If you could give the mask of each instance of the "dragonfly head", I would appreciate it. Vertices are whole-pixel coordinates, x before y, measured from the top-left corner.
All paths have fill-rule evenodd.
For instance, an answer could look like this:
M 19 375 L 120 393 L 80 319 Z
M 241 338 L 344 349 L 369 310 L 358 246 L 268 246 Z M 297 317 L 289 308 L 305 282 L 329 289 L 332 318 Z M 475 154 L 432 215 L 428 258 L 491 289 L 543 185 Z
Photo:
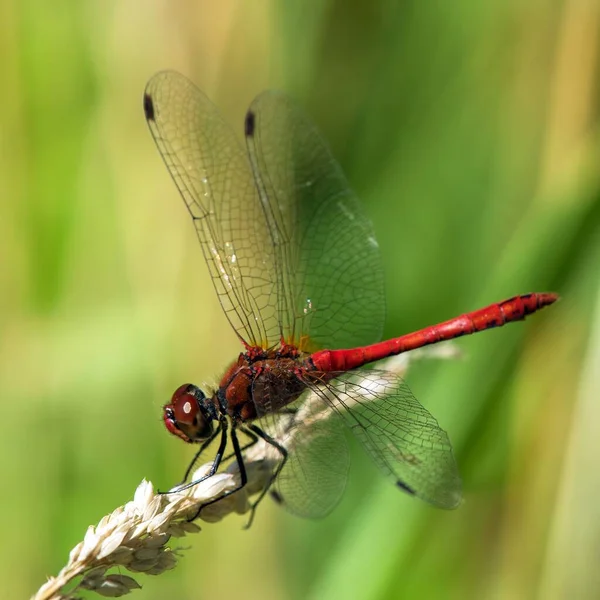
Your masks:
M 213 432 L 214 409 L 212 404 L 206 397 L 202 390 L 193 384 L 184 384 L 175 391 L 170 402 L 163 407 L 163 420 L 168 431 L 188 443 L 200 442 L 209 438 Z

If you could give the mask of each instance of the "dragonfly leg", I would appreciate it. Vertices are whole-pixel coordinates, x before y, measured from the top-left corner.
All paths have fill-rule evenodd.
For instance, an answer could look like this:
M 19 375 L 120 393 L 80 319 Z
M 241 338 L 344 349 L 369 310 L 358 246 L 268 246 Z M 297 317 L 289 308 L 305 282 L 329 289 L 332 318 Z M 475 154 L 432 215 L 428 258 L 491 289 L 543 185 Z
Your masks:
M 212 441 L 218 432 L 221 431 L 221 440 L 219 443 L 219 447 L 209 471 L 207 474 L 178 488 L 175 492 L 181 492 L 185 491 L 211 477 L 218 471 L 223 459 L 223 454 L 227 445 L 227 421 L 224 417 L 219 423 L 219 427 L 215 433 L 206 441 L 208 442 Z M 202 451 L 208 444 L 204 442 L 194 458 L 186 473 L 188 476 L 192 466 Z M 162 492 L 168 494 L 174 492 Z
M 190 463 L 181 482 L 175 486 L 178 492 L 186 490 L 203 481 L 214 474 L 219 467 L 226 444 L 227 427 L 227 423 L 225 419 L 219 422 L 219 426 L 209 438 L 203 442 L 201 446 Z M 216 455 L 209 473 L 200 479 L 185 484 L 195 464 L 208 445 L 215 439 L 215 438 L 221 431 L 221 440 L 219 450 Z M 159 489 L 158 494 L 164 494 L 175 493 L 172 491 L 160 491 Z
M 255 433 L 256 435 L 275 448 L 280 452 L 282 458 L 272 475 L 268 483 L 261 492 L 258 498 L 252 505 L 250 511 L 250 516 L 248 521 L 244 528 L 246 529 L 250 528 L 254 518 L 257 506 L 265 496 L 279 475 L 287 460 L 288 456 L 287 449 L 283 446 L 280 443 L 257 426 L 250 424 L 248 429 Z M 249 434 L 245 427 L 244 431 Z
M 218 434 L 220 429 L 216 429 L 210 437 L 202 443 L 200 449 L 196 453 L 194 457 L 187 468 L 184 476 L 182 480 L 179 485 L 183 484 L 187 481 L 189 476 L 198 460 L 204 451 L 212 442 Z
M 242 489 L 247 483 L 247 476 L 241 448 L 238 439 L 235 424 L 231 430 L 230 435 L 235 457 L 237 462 L 240 473 L 240 485 L 233 489 L 226 492 L 222 495 L 200 506 L 193 516 L 189 521 L 192 521 L 196 519 L 204 508 L 218 502 Z M 194 484 L 205 479 L 215 473 L 211 473 L 211 474 L 194 483 Z M 256 442 L 258 440 L 254 440 L 251 444 Z M 221 446 L 218 450 L 221 451 Z
M 241 428 L 241 431 L 251 438 L 249 442 L 245 445 L 240 448 L 240 450 L 242 453 L 257 443 L 259 438 L 251 432 L 245 429 L 246 428 Z M 228 460 L 234 456 L 235 456 L 235 452 L 233 452 L 225 456 L 223 460 Z

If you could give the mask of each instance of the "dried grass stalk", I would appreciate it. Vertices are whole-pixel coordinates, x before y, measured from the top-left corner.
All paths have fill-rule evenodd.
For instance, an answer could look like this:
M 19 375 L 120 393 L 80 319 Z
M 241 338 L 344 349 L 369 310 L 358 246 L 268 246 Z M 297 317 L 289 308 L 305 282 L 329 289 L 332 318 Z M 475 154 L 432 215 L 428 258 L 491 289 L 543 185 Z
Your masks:
M 124 567 L 133 573 L 140 572 L 156 575 L 175 567 L 179 555 L 167 546 L 172 537 L 177 538 L 200 531 L 200 526 L 188 520 L 194 517 L 201 506 L 236 488 L 239 484 L 239 471 L 234 463 L 226 472 L 218 473 L 186 491 L 163 494 L 157 493 L 150 482 L 144 480 L 137 488 L 133 500 L 104 517 L 97 525 L 89 527 L 82 541 L 71 551 L 67 565 L 54 577 L 45 583 L 33 598 L 37 600 L 74 600 L 81 589 L 93 590 L 107 597 L 119 597 L 141 586 L 131 577 L 108 572 L 111 567 Z M 272 465 L 267 465 L 267 460 L 245 462 L 249 483 L 241 490 L 202 510 L 201 518 L 208 522 L 217 522 L 232 511 L 242 515 L 250 509 L 249 497 L 262 490 L 267 483 Z M 207 463 L 195 471 L 194 479 L 200 478 L 207 473 L 211 465 Z M 63 591 L 66 586 L 79 576 L 83 577 L 69 593 Z

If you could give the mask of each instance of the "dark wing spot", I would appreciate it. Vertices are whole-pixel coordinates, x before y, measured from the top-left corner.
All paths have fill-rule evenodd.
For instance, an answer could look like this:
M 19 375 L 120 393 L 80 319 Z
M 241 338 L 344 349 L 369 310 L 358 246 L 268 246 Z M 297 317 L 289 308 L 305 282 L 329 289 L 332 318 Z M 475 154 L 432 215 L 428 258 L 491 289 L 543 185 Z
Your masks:
M 270 493 L 270 494 L 272 498 L 276 503 L 281 505 L 284 503 L 283 499 L 279 493 L 277 491 L 273 490 Z
M 254 135 L 255 127 L 255 115 L 252 111 L 248 111 L 246 115 L 245 122 L 245 134 L 247 137 L 251 137 Z
M 155 121 L 155 114 L 153 102 L 151 96 L 146 93 L 144 95 L 143 104 L 145 116 L 148 121 Z
M 399 488 L 411 495 L 415 495 L 416 493 L 415 491 L 403 482 L 399 480 L 395 483 Z

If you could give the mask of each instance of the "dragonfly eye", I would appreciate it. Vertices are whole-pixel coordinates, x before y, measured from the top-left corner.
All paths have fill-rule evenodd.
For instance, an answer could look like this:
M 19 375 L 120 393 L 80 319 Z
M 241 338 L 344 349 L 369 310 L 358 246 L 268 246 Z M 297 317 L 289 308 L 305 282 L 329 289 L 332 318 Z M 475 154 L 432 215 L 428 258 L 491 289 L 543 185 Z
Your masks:
M 206 396 L 199 388 L 191 384 L 184 384 L 177 389 L 173 395 L 171 402 L 163 407 L 163 418 L 165 425 L 169 432 L 189 443 L 198 442 L 209 438 L 213 431 L 212 417 L 204 404 Z

